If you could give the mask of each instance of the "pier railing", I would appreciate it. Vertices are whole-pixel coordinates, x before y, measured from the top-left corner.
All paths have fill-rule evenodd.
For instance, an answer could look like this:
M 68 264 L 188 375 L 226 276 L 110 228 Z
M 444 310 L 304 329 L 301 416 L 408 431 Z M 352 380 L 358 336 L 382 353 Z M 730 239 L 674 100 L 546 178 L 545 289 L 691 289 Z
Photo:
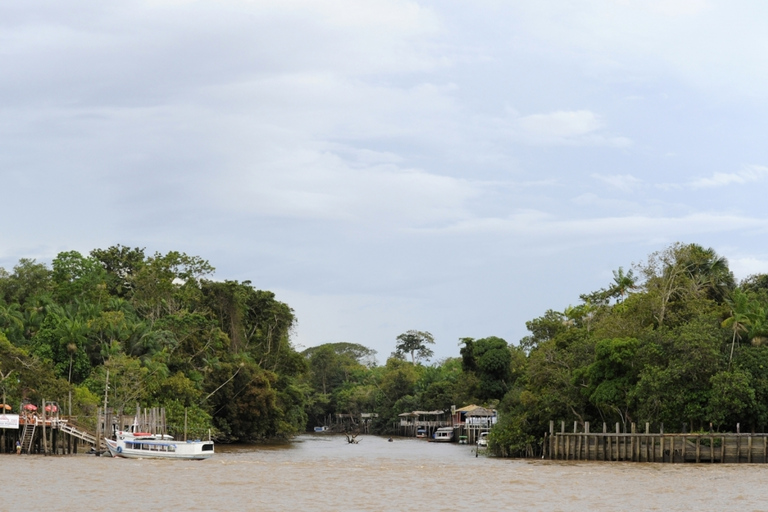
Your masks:
M 760 433 L 719 433 L 715 432 L 691 433 L 651 433 L 648 423 L 643 433 L 637 433 L 635 424 L 631 424 L 631 433 L 620 433 L 618 423 L 615 432 L 608 432 L 605 423 L 601 432 L 591 432 L 589 422 L 584 423 L 582 431 L 578 432 L 578 425 L 574 424 L 574 432 L 565 432 L 565 426 L 562 422 L 560 432 L 554 432 L 554 422 L 550 422 L 550 432 L 545 436 L 544 447 L 544 458 L 559 460 L 630 461 L 636 462 L 701 463 L 768 463 L 768 434 Z

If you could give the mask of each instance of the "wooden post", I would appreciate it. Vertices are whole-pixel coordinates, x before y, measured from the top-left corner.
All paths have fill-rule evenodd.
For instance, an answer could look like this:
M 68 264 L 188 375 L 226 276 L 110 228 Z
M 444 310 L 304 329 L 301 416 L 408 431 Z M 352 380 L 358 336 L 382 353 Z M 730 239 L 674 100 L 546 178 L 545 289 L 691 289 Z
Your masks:
M 586 444 L 585 456 L 586 460 L 590 460 L 590 448 L 591 450 L 590 441 L 590 436 L 589 438 L 590 430 L 590 426 L 589 422 L 585 422 L 585 426 L 584 433 L 585 433 L 584 440 Z
M 750 434 L 748 438 L 748 463 L 752 463 L 752 454 L 753 436 Z
M 674 437 L 670 435 L 671 436 L 666 436 L 668 440 L 669 448 L 668 446 L 667 450 L 669 454 L 667 461 L 671 463 L 674 462 Z
M 0 453 L 6 453 L 6 429 L 2 429 L 0 444 Z M 2 411 L 0 411 L 0 414 L 5 414 L 6 410 L 5 406 L 6 404 L 6 393 L 4 388 L 3 390 L 3 394 Z
M 100 436 L 101 430 L 101 420 L 100 422 L 101 414 L 101 408 L 97 407 L 97 421 L 96 426 L 95 445 L 95 449 L 98 450 L 100 446 L 101 442 Z
M 633 421 L 631 424 L 631 434 L 630 443 L 631 455 L 630 460 L 635 462 L 636 458 L 637 445 L 635 437 L 636 431 L 636 425 Z
M 721 463 L 725 463 L 726 455 L 726 439 L 724 435 L 721 439 Z
M 768 462 L 768 437 L 764 435 L 763 436 L 763 463 Z
M 649 435 L 650 433 L 650 423 L 646 421 L 645 428 L 645 438 L 644 436 L 645 444 L 645 461 L 648 462 L 650 461 L 650 451 L 649 453 L 650 445 L 649 447 L 650 441 Z
M 184 418 L 184 440 L 186 443 L 187 439 L 187 428 L 188 412 L 186 406 L 184 412 L 185 413 Z
M 568 442 L 564 435 L 565 433 L 565 421 L 561 421 L 561 429 L 562 447 L 560 458 L 562 459 L 566 459 L 566 461 L 568 457 L 567 442 Z
M 45 400 L 42 400 L 42 409 L 41 413 L 42 417 L 42 437 L 43 451 L 44 455 L 48 455 L 47 441 L 46 436 L 46 428 L 45 424 L 46 420 L 45 407 Z
M 684 463 L 685 461 L 686 450 L 687 440 L 686 436 L 683 434 L 680 435 L 682 443 L 681 452 L 681 462 Z
M 580 439 L 575 436 L 574 437 L 574 442 L 573 440 L 574 448 L 573 459 L 578 460 L 579 458 L 577 454 L 580 452 L 579 440 Z M 573 433 L 576 434 L 577 432 L 577 421 L 573 421 Z
M 700 463 L 701 462 L 700 457 L 701 453 L 700 440 L 700 436 L 696 435 L 696 446 L 695 444 L 696 451 L 696 463 Z
M 604 421 L 603 424 L 603 432 L 602 443 L 603 461 L 608 460 L 606 456 L 606 443 L 607 425 Z
M 613 453 L 613 436 L 607 436 L 608 446 L 608 460 L 612 461 L 614 460 Z
M 555 421 L 551 420 L 549 426 L 549 436 L 548 454 L 550 459 L 554 458 L 553 457 L 553 452 L 555 451 L 554 436 L 554 422 Z

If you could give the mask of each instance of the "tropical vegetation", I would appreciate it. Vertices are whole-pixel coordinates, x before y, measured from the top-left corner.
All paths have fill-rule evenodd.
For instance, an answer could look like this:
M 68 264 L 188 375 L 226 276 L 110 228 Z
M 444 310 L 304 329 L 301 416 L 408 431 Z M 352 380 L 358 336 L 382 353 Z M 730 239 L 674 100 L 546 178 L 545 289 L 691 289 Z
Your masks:
M 430 363 L 435 338 L 427 331 L 407 330 L 392 339 L 394 351 L 381 365 L 363 340 L 325 344 L 298 352 L 290 340 L 296 320 L 291 307 L 248 282 L 213 280 L 213 267 L 202 258 L 177 252 L 146 254 L 144 249 L 119 246 L 94 250 L 86 256 L 74 251 L 59 254 L 49 266 L 24 258 L 10 271 L 0 269 L 0 390 L 11 404 L 44 399 L 58 401 L 68 415 L 91 417 L 101 401 L 109 372 L 108 401 L 112 408 L 165 407 L 170 421 L 179 423 L 185 414 L 196 429 L 212 429 L 220 441 L 252 441 L 291 436 L 314 426 L 329 424 L 340 415 L 354 419 L 371 412 L 373 433 L 396 434 L 400 413 L 416 410 L 443 410 L 472 403 L 497 409 L 500 420 L 489 435 L 491 451 L 504 456 L 535 455 L 550 421 L 617 423 L 627 431 L 632 423 L 649 422 L 668 431 L 764 431 L 768 423 L 768 274 L 753 275 L 737 283 L 724 257 L 701 245 L 677 243 L 651 255 L 642 263 L 616 269 L 605 287 L 581 295 L 578 302 L 561 311 L 550 309 L 525 324 L 530 334 L 513 344 L 497 336 L 457 338 L 457 356 Z

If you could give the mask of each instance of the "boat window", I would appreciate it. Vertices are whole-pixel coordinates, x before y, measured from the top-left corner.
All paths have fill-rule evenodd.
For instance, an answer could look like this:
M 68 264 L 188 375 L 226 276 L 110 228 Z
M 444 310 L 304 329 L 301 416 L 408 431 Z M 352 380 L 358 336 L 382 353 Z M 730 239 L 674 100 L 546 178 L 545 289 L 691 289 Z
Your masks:
M 202 451 L 213 451 L 213 444 L 204 444 L 202 447 Z

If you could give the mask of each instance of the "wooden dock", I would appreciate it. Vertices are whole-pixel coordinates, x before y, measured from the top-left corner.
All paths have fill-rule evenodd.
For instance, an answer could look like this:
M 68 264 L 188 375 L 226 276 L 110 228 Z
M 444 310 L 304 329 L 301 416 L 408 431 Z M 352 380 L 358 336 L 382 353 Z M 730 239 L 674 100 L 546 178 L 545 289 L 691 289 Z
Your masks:
M 560 432 L 554 432 L 554 422 L 550 422 L 550 431 L 545 437 L 543 448 L 543 458 L 554 460 L 611 461 L 676 463 L 768 463 L 768 433 L 719 433 L 715 432 L 699 433 L 651 433 L 649 424 L 645 424 L 645 431 L 641 433 L 636 432 L 636 425 L 632 424 L 630 433 L 620 433 L 618 423 L 614 432 L 607 432 L 607 425 L 603 424 L 602 432 L 591 432 L 589 422 L 584 423 L 582 431 L 578 431 L 579 424 L 574 423 L 574 432 L 565 432 L 565 423 L 561 422 Z
M 79 445 L 89 447 L 91 452 L 102 453 L 106 451 L 105 438 L 112 437 L 115 431 L 137 429 L 137 431 L 154 433 L 167 434 L 165 408 L 140 409 L 137 404 L 136 415 L 115 415 L 111 409 L 97 409 L 95 435 L 71 418 L 64 419 L 60 414 L 60 409 L 55 402 L 47 402 L 49 412 L 46 412 L 46 400 L 39 409 L 40 415 L 36 406 L 33 410 L 23 410 L 19 417 L 19 428 L 14 430 L 0 429 L 0 453 L 16 453 L 15 443 L 20 442 L 22 454 L 39 454 L 54 455 L 77 454 Z M 183 438 L 186 439 L 186 424 Z

